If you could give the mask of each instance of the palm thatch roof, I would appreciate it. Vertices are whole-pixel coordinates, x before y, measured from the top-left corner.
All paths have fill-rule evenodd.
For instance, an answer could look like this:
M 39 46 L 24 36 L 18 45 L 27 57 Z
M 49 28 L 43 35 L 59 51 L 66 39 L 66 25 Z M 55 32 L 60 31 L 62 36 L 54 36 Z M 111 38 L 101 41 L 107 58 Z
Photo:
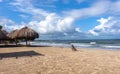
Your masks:
M 26 43 L 27 46 L 27 41 L 30 40 L 34 40 L 34 39 L 39 37 L 39 34 L 35 31 L 32 29 L 27 27 L 23 27 L 23 28 L 19 30 L 17 37 L 17 38 L 21 39 L 25 39 Z
M 8 37 L 12 39 L 16 39 L 18 36 L 19 30 L 14 30 L 8 34 L 7 35 Z
M 32 29 L 27 27 L 23 27 L 23 28 L 19 30 L 18 34 L 18 38 L 24 38 L 28 40 L 34 40 L 34 39 L 39 37 L 39 34 L 35 31 Z
M 1 30 L 0 28 L 0 40 L 6 40 L 10 38 L 8 37 L 7 36 L 8 32 L 4 30 Z

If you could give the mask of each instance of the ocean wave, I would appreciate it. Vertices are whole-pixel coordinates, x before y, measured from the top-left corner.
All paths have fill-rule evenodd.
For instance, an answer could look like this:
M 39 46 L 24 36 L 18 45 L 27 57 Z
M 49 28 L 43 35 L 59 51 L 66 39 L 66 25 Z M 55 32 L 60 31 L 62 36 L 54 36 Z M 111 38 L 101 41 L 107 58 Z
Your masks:
M 106 44 L 99 44 L 95 43 L 97 44 L 84 43 L 62 43 L 56 42 L 58 43 L 54 42 L 38 42 L 34 41 L 29 43 L 32 45 L 36 45 L 45 46 L 50 46 L 63 47 L 71 47 L 71 45 L 74 45 L 75 47 L 82 48 L 80 47 L 85 48 L 98 48 L 111 49 L 120 49 L 120 44 L 118 44 L 110 45 L 112 44 L 108 45 L 110 44 L 104 45 Z M 25 44 L 25 42 L 20 42 L 23 44 Z
M 33 43 L 32 44 L 32 45 L 36 45 L 47 46 L 52 46 L 65 47 L 69 47 L 70 45 L 69 44 L 61 43 L 57 43 L 51 42 L 53 43 L 47 42 L 35 42 Z
M 120 49 L 120 46 L 112 45 L 106 45 L 101 47 L 106 48 L 111 48 Z
M 70 43 L 77 47 L 89 47 L 93 45 L 82 43 Z

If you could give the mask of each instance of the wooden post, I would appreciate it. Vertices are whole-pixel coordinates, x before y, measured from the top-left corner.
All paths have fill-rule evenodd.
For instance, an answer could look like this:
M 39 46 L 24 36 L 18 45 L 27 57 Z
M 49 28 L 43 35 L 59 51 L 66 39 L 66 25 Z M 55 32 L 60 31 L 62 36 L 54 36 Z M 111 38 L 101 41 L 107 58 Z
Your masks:
M 27 38 L 25 39 L 26 43 L 26 47 L 27 45 Z
M 17 39 L 15 39 L 16 47 L 17 45 Z

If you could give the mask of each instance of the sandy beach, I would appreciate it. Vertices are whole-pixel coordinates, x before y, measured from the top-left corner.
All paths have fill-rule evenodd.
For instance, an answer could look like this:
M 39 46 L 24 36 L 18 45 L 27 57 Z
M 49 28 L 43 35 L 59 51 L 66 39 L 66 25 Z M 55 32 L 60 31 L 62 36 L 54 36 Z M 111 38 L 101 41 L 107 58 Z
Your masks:
M 71 50 L 71 48 L 50 47 L 9 47 L 7 48 L 1 47 L 0 50 L 1 57 L 0 62 L 0 74 L 120 74 L 120 51 L 118 50 L 103 50 L 89 49 L 81 48 L 76 51 L 75 52 Z M 20 55 L 15 55 L 15 53 L 17 53 Z M 7 54 L 9 54 L 8 56 L 4 56 Z M 29 54 L 25 55 L 27 53 Z M 29 53 L 30 52 L 30 55 Z

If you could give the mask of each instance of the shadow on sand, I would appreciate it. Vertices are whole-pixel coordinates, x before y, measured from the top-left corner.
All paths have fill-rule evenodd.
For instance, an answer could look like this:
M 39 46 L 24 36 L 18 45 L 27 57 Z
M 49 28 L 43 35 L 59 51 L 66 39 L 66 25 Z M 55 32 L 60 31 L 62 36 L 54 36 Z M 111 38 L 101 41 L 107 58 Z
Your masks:
M 0 48 L 4 48 L 15 47 L 22 47 L 24 45 L 16 45 L 18 46 L 14 45 L 0 45 Z
M 20 51 L 22 52 L 17 52 L 5 53 L 0 53 L 0 59 L 5 58 L 16 57 L 16 59 L 19 57 L 23 57 L 28 56 L 32 57 L 33 56 L 44 56 L 44 54 L 41 54 L 34 51 Z

